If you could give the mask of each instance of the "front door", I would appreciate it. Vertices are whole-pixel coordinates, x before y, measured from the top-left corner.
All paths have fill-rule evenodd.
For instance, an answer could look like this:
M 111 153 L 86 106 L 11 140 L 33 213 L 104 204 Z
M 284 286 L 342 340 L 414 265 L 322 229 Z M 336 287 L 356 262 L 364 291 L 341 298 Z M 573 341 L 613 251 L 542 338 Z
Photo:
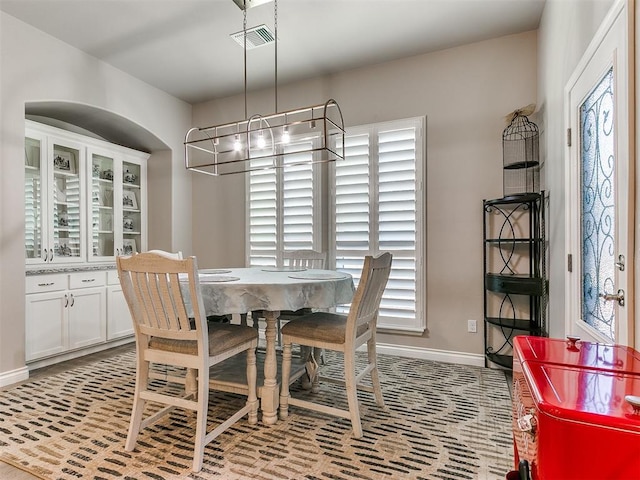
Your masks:
M 585 340 L 633 345 L 633 190 L 632 159 L 633 111 L 629 104 L 633 91 L 633 63 L 629 56 L 628 18 L 630 1 L 619 1 L 613 6 L 567 85 L 568 139 L 567 212 L 568 226 L 567 309 L 565 329 L 568 334 L 578 336 Z

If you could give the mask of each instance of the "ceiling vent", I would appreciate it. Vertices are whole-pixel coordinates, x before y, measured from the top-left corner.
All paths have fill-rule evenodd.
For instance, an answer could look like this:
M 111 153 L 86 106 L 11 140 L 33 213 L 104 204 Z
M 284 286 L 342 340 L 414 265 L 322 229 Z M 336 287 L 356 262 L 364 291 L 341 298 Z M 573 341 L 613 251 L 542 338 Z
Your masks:
M 246 30 L 246 49 L 248 50 L 269 44 L 274 43 L 275 39 L 275 35 L 273 33 L 266 25 L 263 24 Z M 240 31 L 229 35 L 242 47 L 244 47 L 244 39 L 243 37 L 244 31 Z

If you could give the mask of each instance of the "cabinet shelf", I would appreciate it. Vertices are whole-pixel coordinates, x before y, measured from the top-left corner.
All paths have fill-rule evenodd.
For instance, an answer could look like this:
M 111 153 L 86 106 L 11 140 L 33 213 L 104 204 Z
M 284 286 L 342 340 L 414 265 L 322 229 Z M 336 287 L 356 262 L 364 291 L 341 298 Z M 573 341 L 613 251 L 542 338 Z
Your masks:
M 485 200 L 485 206 L 492 206 L 505 205 L 536 202 L 542 198 L 542 194 L 534 193 L 527 193 L 525 194 L 510 195 L 497 199 Z
M 543 279 L 539 277 L 524 275 L 504 275 L 487 273 L 485 277 L 485 288 L 490 291 L 500 293 L 522 295 L 530 295 L 539 296 L 543 294 Z
M 511 355 L 499 354 L 491 352 L 486 352 L 486 356 L 487 360 L 507 369 L 513 369 L 513 358 Z
M 486 317 L 485 320 L 490 324 L 505 328 L 529 332 L 532 333 L 538 331 L 539 329 L 535 323 L 528 319 L 518 319 L 498 317 Z
M 488 238 L 484 240 L 488 244 L 500 245 L 501 244 L 519 244 L 528 245 L 536 243 L 541 243 L 543 239 L 537 238 Z
M 113 184 L 113 180 L 110 179 L 95 177 L 96 176 L 92 177 L 92 181 L 95 182 L 107 184 L 111 185 Z

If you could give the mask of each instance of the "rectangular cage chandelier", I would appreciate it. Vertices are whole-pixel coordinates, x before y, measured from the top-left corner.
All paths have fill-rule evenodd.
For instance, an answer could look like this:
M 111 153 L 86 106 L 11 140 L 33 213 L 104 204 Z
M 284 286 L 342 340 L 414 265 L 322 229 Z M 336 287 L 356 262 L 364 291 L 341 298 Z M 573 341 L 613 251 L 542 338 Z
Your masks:
M 247 117 L 247 69 L 246 52 L 247 32 L 246 11 L 250 8 L 273 0 L 232 0 L 243 10 L 244 62 L 244 120 L 205 127 L 194 127 L 188 130 L 185 137 L 185 167 L 189 170 L 215 176 L 243 173 L 258 170 L 283 168 L 300 165 L 332 162 L 344 158 L 343 147 L 345 134 L 343 117 L 339 105 L 333 98 L 322 104 L 304 107 L 278 113 L 277 53 L 278 49 L 277 20 L 277 0 L 274 0 L 275 52 L 275 113 L 266 115 L 257 114 Z M 287 148 L 294 142 L 296 147 Z

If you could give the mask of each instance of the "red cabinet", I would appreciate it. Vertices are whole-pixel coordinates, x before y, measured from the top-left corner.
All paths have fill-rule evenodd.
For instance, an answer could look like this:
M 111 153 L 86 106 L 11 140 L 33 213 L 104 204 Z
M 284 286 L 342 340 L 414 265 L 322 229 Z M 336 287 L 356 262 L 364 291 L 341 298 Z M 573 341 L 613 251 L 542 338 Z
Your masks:
M 513 383 L 513 420 L 514 452 L 517 465 L 520 460 L 527 460 L 532 480 L 640 479 L 640 414 L 627 400 L 628 396 L 640 397 L 640 353 L 628 347 L 584 342 L 571 342 L 540 337 L 521 336 L 514 338 Z

